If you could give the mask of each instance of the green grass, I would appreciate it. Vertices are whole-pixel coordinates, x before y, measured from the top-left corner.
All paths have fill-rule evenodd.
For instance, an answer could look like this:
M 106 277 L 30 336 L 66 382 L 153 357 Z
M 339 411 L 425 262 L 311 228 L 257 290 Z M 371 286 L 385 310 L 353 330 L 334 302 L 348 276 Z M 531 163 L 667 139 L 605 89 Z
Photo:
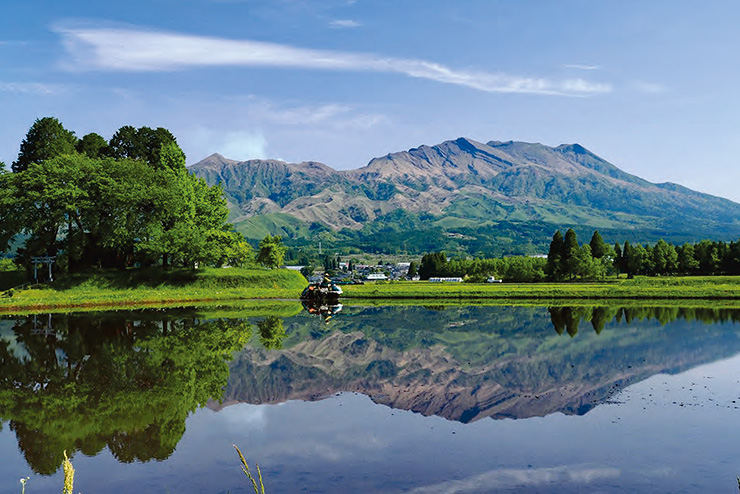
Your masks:
M 13 312 L 37 309 L 122 307 L 131 308 L 151 306 L 176 306 L 194 302 L 203 303 L 211 301 L 284 298 L 297 299 L 306 282 L 302 275 L 296 271 L 230 268 L 226 269 L 204 268 L 200 270 L 176 269 L 167 271 L 160 269 L 113 271 L 93 271 L 70 275 L 52 283 L 14 292 L 11 298 L 6 291 L 0 299 L 0 311 Z
M 740 276 L 714 276 L 712 277 L 637 277 L 631 280 L 623 279 L 584 283 L 515 283 L 491 284 L 404 282 L 377 284 L 355 285 L 343 287 L 345 298 L 375 299 L 444 299 L 448 300 L 463 299 L 535 299 L 542 300 L 577 299 L 740 299 Z

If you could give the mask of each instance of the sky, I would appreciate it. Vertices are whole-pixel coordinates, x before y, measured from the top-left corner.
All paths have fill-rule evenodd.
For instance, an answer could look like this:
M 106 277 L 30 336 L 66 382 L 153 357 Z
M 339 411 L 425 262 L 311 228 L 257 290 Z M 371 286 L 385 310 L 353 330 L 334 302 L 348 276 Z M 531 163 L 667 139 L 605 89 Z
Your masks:
M 392 0 L 64 0 L 3 0 L 0 9 L 0 160 L 9 165 L 17 157 L 19 145 L 35 119 L 53 115 L 80 137 L 94 131 L 108 139 L 122 125 L 165 127 L 173 132 L 191 164 L 215 152 L 233 159 L 272 158 L 294 162 L 316 160 L 338 169 L 359 168 L 377 156 L 465 136 L 479 141 L 516 140 L 553 145 L 577 142 L 624 170 L 654 182 L 673 182 L 740 202 L 740 64 L 738 59 L 740 3 L 734 0 L 699 2 L 615 0 Z

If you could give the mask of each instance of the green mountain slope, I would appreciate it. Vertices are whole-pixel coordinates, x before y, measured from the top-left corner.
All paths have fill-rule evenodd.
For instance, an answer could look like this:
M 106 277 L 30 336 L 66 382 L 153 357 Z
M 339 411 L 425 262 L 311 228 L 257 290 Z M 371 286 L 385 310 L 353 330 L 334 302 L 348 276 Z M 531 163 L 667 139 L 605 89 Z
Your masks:
M 250 238 L 260 238 L 267 233 L 280 234 L 294 242 L 308 242 L 322 232 L 323 240 L 341 245 L 361 246 L 373 239 L 402 249 L 401 241 L 418 234 L 438 245 L 448 243 L 439 239 L 456 238 L 451 248 L 471 252 L 501 253 L 518 251 L 526 244 L 541 252 L 555 228 L 577 227 L 586 232 L 597 228 L 608 237 L 644 241 L 664 238 L 679 241 L 713 238 L 736 239 L 740 234 L 740 204 L 669 183 L 654 184 L 623 171 L 578 144 L 551 147 L 534 143 L 489 141 L 486 145 L 463 137 L 434 146 L 422 146 L 371 160 L 364 168 L 339 172 L 317 162 L 288 163 L 272 160 L 233 161 L 215 154 L 190 167 L 191 171 L 211 183 L 222 183 L 238 228 Z M 496 242 L 497 237 L 510 238 L 511 242 Z M 397 241 L 389 242 L 390 237 L 400 237 Z

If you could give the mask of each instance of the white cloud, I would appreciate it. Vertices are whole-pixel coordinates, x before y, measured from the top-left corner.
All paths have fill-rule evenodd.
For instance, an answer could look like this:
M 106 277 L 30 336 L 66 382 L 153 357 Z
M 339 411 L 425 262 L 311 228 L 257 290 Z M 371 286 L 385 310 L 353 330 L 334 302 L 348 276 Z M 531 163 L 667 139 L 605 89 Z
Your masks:
M 363 113 L 348 105 L 335 103 L 330 103 L 319 105 L 304 105 L 294 106 L 279 104 L 264 98 L 251 97 L 247 112 L 248 119 L 252 121 L 283 126 L 315 126 L 320 125 L 327 128 L 336 129 L 354 128 L 359 129 L 368 129 L 386 120 L 386 116 L 375 113 Z
M 444 482 L 416 488 L 408 492 L 412 494 L 461 494 L 483 492 L 519 487 L 534 486 L 557 482 L 580 483 L 590 483 L 594 481 L 619 477 L 620 470 L 609 467 L 592 467 L 582 466 L 566 467 L 560 467 L 533 469 L 504 469 L 494 470 L 464 479 Z
M 249 132 L 229 132 L 224 135 L 217 147 L 224 156 L 241 160 L 256 159 L 263 159 L 267 157 L 267 141 L 261 134 Z
M 345 19 L 338 19 L 330 22 L 330 26 L 336 28 L 356 28 L 362 25 L 358 22 L 353 20 Z
M 590 71 L 599 70 L 601 67 L 597 65 L 583 64 L 565 64 L 564 67 L 566 68 L 579 70 Z
M 610 84 L 592 82 L 581 79 L 553 80 L 545 78 L 520 77 L 502 73 L 454 69 L 430 61 L 377 56 L 372 54 L 310 49 L 250 40 L 235 40 L 132 29 L 98 28 L 59 28 L 68 51 L 72 58 L 68 68 L 119 71 L 161 71 L 213 66 L 285 67 L 321 70 L 397 73 L 438 82 L 463 86 L 487 92 L 522 93 L 579 96 L 586 96 L 610 92 L 612 88 Z
M 267 146 L 267 141 L 261 132 L 252 130 L 237 130 L 225 131 L 201 127 L 194 129 L 183 129 L 180 133 L 183 140 L 188 142 L 190 147 L 201 152 L 206 149 L 208 153 L 217 152 L 228 158 L 242 161 L 252 159 L 264 159 L 268 157 Z M 197 155 L 195 159 L 200 159 L 205 156 Z

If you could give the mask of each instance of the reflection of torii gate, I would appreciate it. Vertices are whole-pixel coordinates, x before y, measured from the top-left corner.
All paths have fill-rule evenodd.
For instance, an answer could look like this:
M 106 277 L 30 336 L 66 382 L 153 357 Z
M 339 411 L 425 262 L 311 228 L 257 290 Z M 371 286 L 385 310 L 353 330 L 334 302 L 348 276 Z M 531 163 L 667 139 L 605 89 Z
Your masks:
M 33 316 L 33 328 L 31 331 L 31 335 L 55 336 L 56 332 L 52 326 L 52 315 L 53 314 L 49 313 L 47 322 L 45 328 L 42 328 L 43 323 L 40 324 L 38 320 L 38 316 L 36 315 Z
M 53 281 L 52 266 L 55 262 L 56 256 L 39 256 L 31 258 L 34 265 L 34 279 L 35 283 L 38 283 L 38 266 L 44 264 L 48 265 L 49 279 L 48 281 Z

